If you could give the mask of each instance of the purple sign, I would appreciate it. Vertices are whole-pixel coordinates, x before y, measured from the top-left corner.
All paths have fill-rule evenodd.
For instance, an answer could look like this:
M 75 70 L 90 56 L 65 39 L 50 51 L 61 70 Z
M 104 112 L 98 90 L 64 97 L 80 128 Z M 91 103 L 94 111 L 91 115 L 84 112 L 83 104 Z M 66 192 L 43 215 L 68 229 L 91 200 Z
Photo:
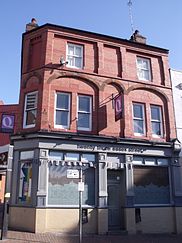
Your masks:
M 120 95 L 117 95 L 114 99 L 115 114 L 115 121 L 116 121 L 122 118 L 122 113 L 123 109 L 122 102 L 122 94 L 118 94 Z
M 14 114 L 2 114 L 1 125 L 1 132 L 6 133 L 12 133 L 14 132 L 14 128 L 15 118 Z

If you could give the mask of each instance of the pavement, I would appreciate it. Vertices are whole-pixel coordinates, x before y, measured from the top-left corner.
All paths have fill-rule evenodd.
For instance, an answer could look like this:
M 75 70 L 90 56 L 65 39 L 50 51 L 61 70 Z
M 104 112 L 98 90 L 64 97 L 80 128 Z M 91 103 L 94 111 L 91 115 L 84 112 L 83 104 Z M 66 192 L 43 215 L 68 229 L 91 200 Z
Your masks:
M 135 235 L 89 235 L 83 236 L 82 243 L 182 243 L 182 234 L 177 235 L 175 234 L 139 234 Z M 37 234 L 25 232 L 13 231 L 8 231 L 6 239 L 0 240 L 0 242 L 7 243 L 61 243 L 80 243 L 78 235 L 66 235 L 55 233 L 46 233 L 42 234 L 38 233 Z

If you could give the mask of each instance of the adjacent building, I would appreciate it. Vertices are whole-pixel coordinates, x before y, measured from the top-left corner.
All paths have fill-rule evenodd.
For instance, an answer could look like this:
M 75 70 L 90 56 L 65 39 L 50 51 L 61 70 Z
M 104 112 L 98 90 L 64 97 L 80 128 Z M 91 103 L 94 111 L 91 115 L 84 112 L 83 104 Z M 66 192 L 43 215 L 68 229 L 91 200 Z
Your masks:
M 123 39 L 71 28 L 49 24 L 38 27 L 37 25 L 23 34 L 22 47 L 22 62 L 19 109 L 16 133 L 10 137 L 14 148 L 13 172 L 10 211 L 10 227 L 35 232 L 43 232 L 52 231 L 72 233 L 78 232 L 79 226 L 79 195 L 81 175 L 84 183 L 84 188 L 82 201 L 83 213 L 83 227 L 84 233 L 94 233 L 105 234 L 109 232 L 119 231 L 151 233 L 181 232 L 182 217 L 182 188 L 179 182 L 180 168 L 179 158 L 180 144 L 177 139 L 175 123 L 171 81 L 169 73 L 168 50 L 146 44 L 146 39 L 136 31 L 130 40 Z
M 174 104 L 175 117 L 176 125 L 177 137 L 181 143 L 182 141 L 182 114 L 181 110 L 182 98 L 182 71 L 179 71 L 171 69 L 170 71 L 172 83 L 173 96 Z M 182 152 L 180 152 L 179 156 L 180 166 L 182 165 Z M 182 182 L 181 183 L 182 177 L 182 172 L 180 167 L 180 169 L 181 173 L 180 174 L 180 181 L 178 178 L 178 182 L 180 186 Z
M 12 165 L 13 148 L 10 144 L 10 134 L 16 132 L 16 120 L 17 116 L 18 106 L 17 104 L 11 105 L 5 105 L 2 100 L 1 102 L 0 100 L 0 207 L 4 202 L 5 186 L 7 169 L 9 163 L 9 168 L 11 171 Z M 10 187 L 6 189 L 10 190 Z

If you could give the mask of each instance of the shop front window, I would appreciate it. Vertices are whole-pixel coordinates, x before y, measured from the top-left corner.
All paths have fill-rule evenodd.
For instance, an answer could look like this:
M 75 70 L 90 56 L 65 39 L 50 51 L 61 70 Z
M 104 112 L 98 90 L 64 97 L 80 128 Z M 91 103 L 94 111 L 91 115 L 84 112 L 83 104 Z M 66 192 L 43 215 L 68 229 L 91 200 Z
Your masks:
M 150 166 L 136 166 L 135 164 L 134 169 L 134 186 L 135 200 L 135 204 L 169 204 L 170 202 L 170 197 L 169 180 L 168 167 Z
M 18 195 L 19 202 L 25 203 L 29 203 L 31 202 L 31 198 L 32 180 L 32 163 L 29 161 L 23 161 L 25 162 L 21 162 L 20 168 L 19 183 L 19 197 Z
M 19 179 L 18 202 L 27 204 L 31 203 L 32 195 L 32 163 L 34 156 L 34 151 L 32 150 L 28 151 L 22 151 L 20 152 L 20 156 L 19 175 Z
M 48 197 L 47 204 L 50 206 L 79 206 L 79 201 L 78 182 L 80 181 L 79 177 L 80 173 L 80 169 L 82 169 L 83 175 L 84 188 L 83 195 L 82 204 L 84 205 L 93 206 L 95 203 L 95 171 L 93 167 L 93 163 L 95 162 L 95 157 L 92 155 L 84 155 L 86 154 L 81 155 L 78 153 L 63 153 L 65 154 L 60 153 L 60 158 L 57 156 L 55 161 L 55 157 L 51 157 L 54 154 L 51 152 L 50 154 L 50 162 L 52 158 L 52 163 L 49 163 L 48 170 Z M 57 155 L 59 154 L 58 151 Z

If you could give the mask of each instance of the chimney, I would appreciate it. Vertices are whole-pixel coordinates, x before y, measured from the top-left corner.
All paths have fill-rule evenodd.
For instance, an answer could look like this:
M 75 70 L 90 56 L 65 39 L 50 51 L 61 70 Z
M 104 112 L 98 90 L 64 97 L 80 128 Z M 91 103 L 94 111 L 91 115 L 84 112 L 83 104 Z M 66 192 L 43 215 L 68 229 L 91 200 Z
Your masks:
M 146 38 L 140 34 L 138 30 L 135 30 L 135 31 L 131 37 L 130 40 L 134 42 L 145 44 L 146 44 Z
M 29 22 L 26 26 L 26 32 L 31 30 L 37 28 L 38 26 L 37 22 L 35 18 L 32 18 L 30 24 Z

